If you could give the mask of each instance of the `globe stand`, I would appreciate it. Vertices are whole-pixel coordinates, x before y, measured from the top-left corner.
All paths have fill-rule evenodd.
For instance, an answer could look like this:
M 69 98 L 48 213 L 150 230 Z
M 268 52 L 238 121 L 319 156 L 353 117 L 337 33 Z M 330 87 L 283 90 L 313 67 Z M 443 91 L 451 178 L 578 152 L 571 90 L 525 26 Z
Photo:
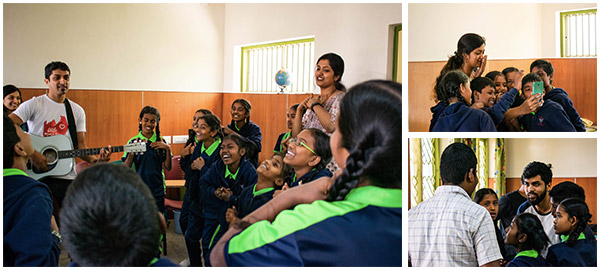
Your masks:
M 283 86 L 279 86 L 278 84 L 279 89 L 280 87 L 280 92 L 279 90 L 278 94 L 285 94 L 286 85 L 285 87 L 285 85 Z

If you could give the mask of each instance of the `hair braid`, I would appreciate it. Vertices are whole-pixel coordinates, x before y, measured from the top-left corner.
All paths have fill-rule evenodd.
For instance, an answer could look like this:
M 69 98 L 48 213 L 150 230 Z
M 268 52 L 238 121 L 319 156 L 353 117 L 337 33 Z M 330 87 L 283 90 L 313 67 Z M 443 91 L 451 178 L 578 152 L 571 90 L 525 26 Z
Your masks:
M 591 219 L 591 214 L 588 214 L 581 217 L 581 218 L 575 226 L 574 230 L 569 234 L 569 237 L 566 243 L 569 246 L 571 246 L 575 244 L 575 243 L 578 239 L 580 234 L 584 231 L 587 224 Z
M 365 137 L 354 149 L 349 152 L 349 156 L 346 161 L 346 165 L 340 177 L 338 177 L 329 192 L 327 200 L 330 201 L 334 201 L 343 200 L 349 192 L 351 190 L 357 187 L 361 176 L 368 171 L 371 163 L 370 157 L 374 156 L 371 154 L 375 148 L 375 130 L 372 130 L 367 133 Z
M 361 150 L 355 149 L 349 156 L 346 162 L 346 166 L 343 171 L 341 175 L 337 178 L 335 182 L 330 189 L 328 194 L 327 201 L 336 201 L 343 200 L 350 191 L 351 190 L 358 186 L 359 181 L 363 170 L 364 161 L 362 159 L 363 154 Z

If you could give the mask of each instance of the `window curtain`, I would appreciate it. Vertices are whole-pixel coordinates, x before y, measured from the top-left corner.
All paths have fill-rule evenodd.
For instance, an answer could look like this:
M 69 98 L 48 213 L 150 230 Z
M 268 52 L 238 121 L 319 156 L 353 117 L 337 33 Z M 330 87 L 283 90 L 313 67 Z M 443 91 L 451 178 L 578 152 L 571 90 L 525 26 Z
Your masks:
M 454 138 L 450 139 L 428 138 L 414 138 L 410 140 L 410 184 L 411 192 L 410 205 L 413 206 L 434 195 L 435 190 L 440 184 L 439 162 L 443 149 L 440 149 L 444 141 L 450 144 L 456 142 L 464 143 L 472 149 L 476 155 L 478 161 L 477 170 L 478 183 L 476 190 L 487 187 L 495 190 L 499 197 L 505 193 L 505 163 L 504 138 L 493 139 L 481 138 Z M 490 149 L 493 149 L 493 155 L 490 162 Z M 490 180 L 490 170 L 493 170 L 493 176 Z

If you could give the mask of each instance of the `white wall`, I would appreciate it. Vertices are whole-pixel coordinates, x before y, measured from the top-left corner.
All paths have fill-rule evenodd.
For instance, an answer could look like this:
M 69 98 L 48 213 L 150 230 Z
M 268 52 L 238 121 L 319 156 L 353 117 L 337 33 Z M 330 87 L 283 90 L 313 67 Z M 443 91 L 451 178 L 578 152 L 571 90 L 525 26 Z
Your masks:
M 370 79 L 385 79 L 387 75 L 386 71 L 388 60 L 389 25 L 402 23 L 402 4 L 227 4 L 225 13 L 224 70 L 223 87 L 225 92 L 239 90 L 239 64 L 235 62 L 235 46 L 248 44 L 307 36 L 315 36 L 315 60 L 321 55 L 328 52 L 334 52 L 342 56 L 345 62 L 345 70 L 342 81 L 347 87 L 359 82 Z
M 4 84 L 13 84 L 23 88 L 45 88 L 43 67 L 52 60 L 66 61 L 72 71 L 71 89 L 161 90 L 221 91 L 223 79 L 223 44 L 225 4 L 4 4 L 4 73 Z
M 506 163 L 506 177 L 516 178 L 520 178 L 524 167 L 531 161 L 538 161 L 552 164 L 554 177 L 597 177 L 597 155 L 596 151 L 597 147 L 596 139 L 560 139 L 544 138 L 528 139 L 520 138 L 518 139 L 505 139 Z
M 479 34 L 486 38 L 486 53 L 489 59 L 512 59 L 556 57 L 555 12 L 559 10 L 577 9 L 595 7 L 597 4 L 519 4 L 511 3 L 509 4 L 408 4 L 408 15 L 406 26 L 408 33 L 408 61 L 439 61 L 446 60 L 456 49 L 458 40 L 463 34 L 471 32 Z

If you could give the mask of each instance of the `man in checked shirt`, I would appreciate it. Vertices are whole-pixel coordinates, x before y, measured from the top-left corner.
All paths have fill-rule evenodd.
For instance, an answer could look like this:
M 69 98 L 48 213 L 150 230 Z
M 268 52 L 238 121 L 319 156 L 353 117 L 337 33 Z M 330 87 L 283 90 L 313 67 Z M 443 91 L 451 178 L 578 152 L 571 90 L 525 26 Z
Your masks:
M 420 267 L 428 266 L 445 267 L 457 267 L 500 266 L 500 261 L 502 257 L 496 238 L 494 226 L 491 217 L 485 208 L 473 202 L 470 197 L 477 185 L 477 178 L 476 174 L 477 160 L 473 151 L 463 143 L 453 143 L 446 148 L 442 154 L 440 164 L 440 174 L 442 181 L 442 185 L 436 189 L 434 196 L 413 207 L 408 213 L 408 250 L 409 260 L 413 266 Z

